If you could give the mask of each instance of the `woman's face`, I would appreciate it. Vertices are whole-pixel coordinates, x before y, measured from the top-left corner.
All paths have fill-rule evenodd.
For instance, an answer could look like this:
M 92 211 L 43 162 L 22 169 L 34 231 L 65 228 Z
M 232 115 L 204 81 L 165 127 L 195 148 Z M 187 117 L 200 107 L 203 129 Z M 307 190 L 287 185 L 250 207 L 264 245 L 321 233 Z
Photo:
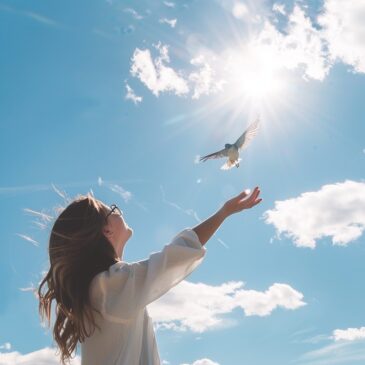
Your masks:
M 110 241 L 114 248 L 119 258 L 122 256 L 124 247 L 126 243 L 133 233 L 133 231 L 124 220 L 123 214 L 120 214 L 120 210 L 118 208 L 112 209 L 106 205 L 102 203 L 103 208 L 108 216 L 107 221 L 103 229 L 103 232 L 106 238 Z

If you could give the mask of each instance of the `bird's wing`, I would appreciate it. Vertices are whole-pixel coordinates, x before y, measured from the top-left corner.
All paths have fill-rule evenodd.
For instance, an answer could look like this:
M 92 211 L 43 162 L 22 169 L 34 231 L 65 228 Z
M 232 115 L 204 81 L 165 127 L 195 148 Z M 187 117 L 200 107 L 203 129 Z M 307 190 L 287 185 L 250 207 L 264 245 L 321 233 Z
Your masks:
M 200 161 L 204 161 L 203 162 L 209 159 L 215 159 L 223 157 L 227 157 L 228 155 L 228 150 L 225 148 L 221 150 L 211 154 L 201 157 L 200 156 Z
M 256 121 L 251 124 L 243 134 L 239 137 L 235 143 L 236 146 L 239 150 L 245 148 L 249 143 L 256 135 L 258 131 L 259 121 L 259 119 L 256 120 Z

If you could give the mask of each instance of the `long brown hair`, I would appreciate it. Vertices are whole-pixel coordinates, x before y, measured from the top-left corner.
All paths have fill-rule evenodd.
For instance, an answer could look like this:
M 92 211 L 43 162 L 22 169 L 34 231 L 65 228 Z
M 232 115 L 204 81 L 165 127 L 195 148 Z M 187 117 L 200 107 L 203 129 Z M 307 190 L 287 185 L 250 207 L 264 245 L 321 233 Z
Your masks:
M 43 321 L 46 317 L 49 327 L 51 319 L 51 306 L 54 299 L 56 303 L 56 319 L 53 330 L 53 336 L 61 352 L 61 361 L 63 365 L 70 360 L 72 354 L 77 347 L 78 342 L 82 342 L 94 332 L 96 324 L 93 314 L 94 309 L 91 305 L 89 295 L 89 287 L 92 280 L 95 275 L 109 268 L 109 266 L 119 261 L 116 253 L 112 245 L 103 234 L 102 229 L 105 222 L 106 213 L 101 203 L 91 195 L 77 197 L 63 210 L 56 220 L 51 231 L 49 242 L 49 251 L 50 267 L 48 272 L 38 287 L 39 313 Z M 42 290 L 46 283 L 48 288 L 44 294 Z

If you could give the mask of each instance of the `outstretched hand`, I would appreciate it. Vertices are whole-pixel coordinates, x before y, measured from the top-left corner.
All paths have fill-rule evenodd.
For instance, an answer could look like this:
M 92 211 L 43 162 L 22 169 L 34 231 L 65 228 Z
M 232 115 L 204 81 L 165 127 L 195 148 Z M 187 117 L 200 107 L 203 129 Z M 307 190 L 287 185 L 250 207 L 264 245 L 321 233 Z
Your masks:
M 263 199 L 258 198 L 260 193 L 259 187 L 255 187 L 255 189 L 250 193 L 246 191 L 241 192 L 240 194 L 227 201 L 217 212 L 207 219 L 195 227 L 193 229 L 198 236 L 200 242 L 203 246 L 210 238 L 219 227 L 225 219 L 230 215 L 252 207 L 260 203 Z
M 255 187 L 255 189 L 249 194 L 246 190 L 229 200 L 224 204 L 223 208 L 227 216 L 241 211 L 245 209 L 249 209 L 260 203 L 263 200 L 260 198 L 258 198 L 260 193 L 259 187 Z

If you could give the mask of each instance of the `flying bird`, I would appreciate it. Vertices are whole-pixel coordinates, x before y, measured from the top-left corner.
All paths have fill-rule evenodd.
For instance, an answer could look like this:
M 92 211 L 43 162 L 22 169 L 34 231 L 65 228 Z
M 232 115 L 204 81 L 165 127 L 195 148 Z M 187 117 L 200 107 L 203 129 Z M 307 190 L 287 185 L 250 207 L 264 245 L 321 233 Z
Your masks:
M 209 159 L 215 159 L 219 158 L 228 157 L 228 159 L 225 164 L 221 166 L 221 169 L 226 170 L 230 169 L 235 166 L 238 168 L 239 166 L 239 162 L 242 158 L 239 158 L 239 152 L 248 146 L 248 145 L 257 133 L 259 124 L 259 119 L 252 123 L 242 135 L 238 138 L 234 144 L 225 144 L 225 148 L 221 150 L 205 156 L 200 157 L 200 161 L 204 162 Z

